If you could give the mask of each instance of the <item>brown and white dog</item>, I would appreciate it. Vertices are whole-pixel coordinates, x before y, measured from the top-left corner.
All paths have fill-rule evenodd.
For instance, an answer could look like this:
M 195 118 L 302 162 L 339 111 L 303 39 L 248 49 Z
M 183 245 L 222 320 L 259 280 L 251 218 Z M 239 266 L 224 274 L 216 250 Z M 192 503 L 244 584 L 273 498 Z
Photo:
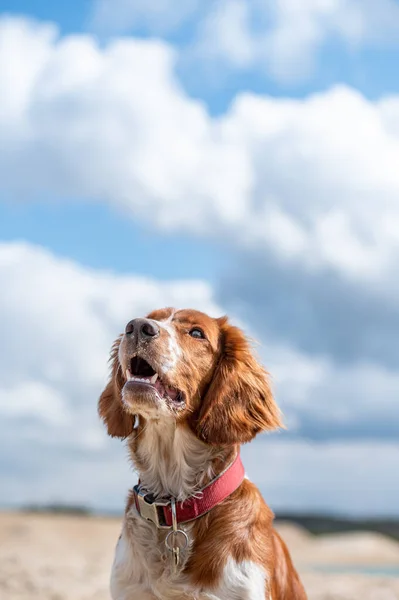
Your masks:
M 240 444 L 251 441 L 258 432 L 279 428 L 280 415 L 269 386 L 267 374 L 254 358 L 249 343 L 241 330 L 229 324 L 226 317 L 215 319 L 197 311 L 166 308 L 129 322 L 124 335 L 119 337 L 112 349 L 112 375 L 99 400 L 99 413 L 111 436 L 126 438 L 132 461 L 138 471 L 140 483 L 129 494 L 121 535 L 117 545 L 111 580 L 112 600 L 194 599 L 199 600 L 306 600 L 306 595 L 285 545 L 272 526 L 273 516 L 256 486 L 244 476 L 239 456 Z

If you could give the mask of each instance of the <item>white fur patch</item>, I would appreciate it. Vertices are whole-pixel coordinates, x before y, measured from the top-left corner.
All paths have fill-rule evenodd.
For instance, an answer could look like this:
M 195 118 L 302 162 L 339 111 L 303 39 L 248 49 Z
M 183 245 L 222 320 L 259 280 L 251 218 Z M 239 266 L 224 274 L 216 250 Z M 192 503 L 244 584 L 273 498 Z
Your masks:
M 265 600 L 266 588 L 266 574 L 264 569 L 259 565 L 250 561 L 246 561 L 239 563 L 230 558 L 225 567 L 223 574 L 223 578 L 218 590 L 214 592 L 214 596 L 209 596 L 218 600 Z
M 145 425 L 145 429 L 140 435 L 140 442 L 137 452 L 140 460 L 147 466 L 140 474 L 140 479 L 143 487 L 159 497 L 172 496 L 181 501 L 192 495 L 200 488 L 205 477 L 213 477 L 212 467 L 205 468 L 207 464 L 211 465 L 211 459 L 215 454 L 208 446 L 199 440 L 189 429 L 177 427 L 174 417 L 164 418 L 150 421 Z
M 182 351 L 177 339 L 176 331 L 172 323 L 173 318 L 176 311 L 173 311 L 169 317 L 165 320 L 160 321 L 154 320 L 158 325 L 160 327 L 166 331 L 168 335 L 168 354 L 165 356 L 163 364 L 161 366 L 162 371 L 164 374 L 174 369 L 177 365 L 178 361 L 182 354 Z

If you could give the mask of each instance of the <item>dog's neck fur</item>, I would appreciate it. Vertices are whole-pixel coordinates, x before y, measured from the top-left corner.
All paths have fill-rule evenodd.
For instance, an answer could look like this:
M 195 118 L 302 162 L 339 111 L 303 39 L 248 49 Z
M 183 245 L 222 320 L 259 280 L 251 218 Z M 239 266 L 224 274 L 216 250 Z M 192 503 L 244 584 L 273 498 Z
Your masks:
M 129 440 L 129 447 L 132 460 L 138 471 L 141 484 L 144 489 L 158 498 L 167 497 L 174 497 L 180 502 L 197 493 L 214 477 L 228 465 L 234 453 L 234 449 L 227 449 L 215 448 L 200 441 L 187 426 L 177 424 L 174 418 L 151 419 L 145 420 L 140 416 L 138 425 Z

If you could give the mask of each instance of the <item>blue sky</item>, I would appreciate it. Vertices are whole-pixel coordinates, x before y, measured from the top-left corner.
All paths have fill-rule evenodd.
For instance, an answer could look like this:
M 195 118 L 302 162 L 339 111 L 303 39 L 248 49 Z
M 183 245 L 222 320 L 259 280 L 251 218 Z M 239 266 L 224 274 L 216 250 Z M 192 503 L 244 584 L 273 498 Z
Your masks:
M 266 8 L 260 0 L 175 3 L 170 0 L 95 0 L 65 3 L 0 1 L 0 254 L 0 284 L 4 291 L 0 306 L 7 329 L 0 346 L 2 358 L 0 400 L 5 442 L 13 457 L 11 467 L 0 463 L 0 502 L 7 504 L 61 500 L 86 503 L 103 508 L 121 507 L 130 478 L 120 445 L 107 441 L 95 414 L 95 402 L 105 377 L 108 347 L 128 319 L 160 305 L 192 305 L 216 314 L 227 312 L 260 342 L 259 353 L 272 374 L 278 400 L 286 416 L 288 432 L 261 438 L 245 450 L 249 471 L 275 509 L 397 514 L 391 473 L 398 461 L 399 319 L 396 268 L 399 249 L 399 83 L 396 74 L 399 55 L 399 2 L 392 0 L 307 0 L 299 7 L 285 0 L 276 0 Z M 115 480 L 114 495 L 105 494 L 101 473 L 107 467 Z M 257 451 L 274 458 L 266 471 L 259 466 Z M 29 477 L 24 456 L 30 452 Z M 61 465 L 65 478 L 56 477 Z
M 192 276 L 192 261 L 195 260 L 195 277 L 206 277 L 213 281 L 229 259 L 221 253 L 217 243 L 205 245 L 199 240 L 186 235 L 167 235 L 154 232 L 150 225 L 144 226 L 139 224 L 104 205 L 93 206 L 87 202 L 74 199 L 66 204 L 55 204 L 40 201 L 30 204 L 4 202 L 0 207 L 0 236 L 3 241 L 26 240 L 52 250 L 58 255 L 68 257 L 88 267 L 107 269 L 121 273 L 134 273 L 153 276 L 159 279 L 183 278 Z
M 192 75 L 183 69 L 180 73 L 182 83 L 191 94 L 204 100 L 212 113 L 219 113 L 226 109 L 236 93 L 242 90 L 251 90 L 260 94 L 264 93 L 278 96 L 303 97 L 316 90 L 324 90 L 338 81 L 359 89 L 365 96 L 374 99 L 386 94 L 399 92 L 399 83 L 394 71 L 399 57 L 398 46 L 389 39 L 386 44 L 377 44 L 372 47 L 360 44 L 349 48 L 335 39 L 328 39 L 318 54 L 319 69 L 316 76 L 293 82 L 283 82 L 257 70 L 229 73 L 218 73 L 217 78 L 213 78 L 204 86 L 202 79 L 198 80 L 196 69 Z M 150 19 L 138 21 L 135 25 L 124 28 L 112 27 L 107 31 L 103 23 L 97 27 L 93 22 L 93 15 L 96 10 L 96 3 L 91 0 L 73 0 L 67 3 L 52 3 L 45 0 L 30 2 L 23 0 L 8 1 L 2 0 L 0 10 L 4 13 L 31 17 L 38 20 L 56 23 L 63 35 L 74 33 L 92 32 L 102 44 L 119 33 L 144 38 L 152 37 L 155 31 L 149 26 Z M 177 47 L 185 47 L 192 42 L 199 21 L 193 17 L 174 29 L 164 32 L 161 37 Z M 366 12 L 368 6 L 374 5 L 376 10 L 383 14 L 389 4 L 391 9 L 398 1 L 382 3 L 379 11 L 378 3 L 373 1 L 364 4 Z M 116 7 L 123 5 L 131 6 L 133 14 L 135 2 L 117 2 Z M 210 1 L 202 3 L 204 7 L 210 6 Z

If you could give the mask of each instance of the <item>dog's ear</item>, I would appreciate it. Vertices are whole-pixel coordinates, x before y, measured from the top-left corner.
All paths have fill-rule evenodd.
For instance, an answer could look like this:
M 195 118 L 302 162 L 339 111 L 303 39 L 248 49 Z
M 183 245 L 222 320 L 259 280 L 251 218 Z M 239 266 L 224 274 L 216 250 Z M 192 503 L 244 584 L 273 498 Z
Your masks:
M 197 435 L 207 443 L 221 445 L 241 444 L 249 441 L 261 431 L 272 430 L 282 426 L 279 410 L 272 395 L 267 373 L 256 360 L 251 350 L 249 342 L 241 330 L 229 324 L 227 318 L 223 317 L 218 319 L 222 342 L 222 353 L 213 377 L 201 406 L 196 426 Z
M 111 363 L 111 377 L 99 399 L 98 406 L 99 415 L 105 424 L 109 435 L 113 437 L 125 438 L 132 433 L 134 425 L 134 416 L 125 411 L 123 406 L 121 392 L 122 388 L 124 384 L 118 358 L 118 354 L 120 339 L 119 337 L 114 343 L 112 347 L 110 359 Z

